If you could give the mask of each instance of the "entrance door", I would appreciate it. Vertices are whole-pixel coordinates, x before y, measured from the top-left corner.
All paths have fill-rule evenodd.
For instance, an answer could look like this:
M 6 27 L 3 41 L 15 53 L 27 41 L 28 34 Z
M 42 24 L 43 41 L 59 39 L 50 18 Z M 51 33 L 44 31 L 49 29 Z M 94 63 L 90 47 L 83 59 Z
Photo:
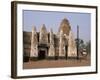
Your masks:
M 46 56 L 45 53 L 46 55 L 45 51 L 46 50 L 40 50 L 38 54 L 38 59 L 41 60 L 45 59 Z

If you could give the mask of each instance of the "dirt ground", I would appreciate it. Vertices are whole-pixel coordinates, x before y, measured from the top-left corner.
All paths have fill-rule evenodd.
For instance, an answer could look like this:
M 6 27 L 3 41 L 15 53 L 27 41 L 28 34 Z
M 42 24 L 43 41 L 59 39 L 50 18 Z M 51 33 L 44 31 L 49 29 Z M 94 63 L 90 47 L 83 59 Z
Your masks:
M 62 59 L 56 60 L 44 60 L 34 61 L 24 62 L 23 65 L 23 69 L 28 69 L 41 68 L 49 68 L 62 67 L 70 67 L 83 66 L 90 66 L 91 64 L 90 56 L 89 56 L 85 58 L 80 58 L 79 60 L 75 59 L 70 59 L 64 60 L 66 59 L 60 60 Z

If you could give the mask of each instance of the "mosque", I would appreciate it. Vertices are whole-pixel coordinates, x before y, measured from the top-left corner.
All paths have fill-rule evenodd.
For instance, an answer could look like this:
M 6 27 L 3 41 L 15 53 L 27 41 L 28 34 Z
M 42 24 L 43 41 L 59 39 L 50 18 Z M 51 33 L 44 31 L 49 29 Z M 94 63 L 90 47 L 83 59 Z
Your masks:
M 25 37 L 23 38 L 28 38 L 24 40 L 24 55 L 28 55 L 29 59 L 32 60 L 36 60 L 51 59 L 67 59 L 71 57 L 72 59 L 72 57 L 76 58 L 77 56 L 77 50 L 75 41 L 73 33 L 71 29 L 71 27 L 69 22 L 65 17 L 61 22 L 57 33 L 54 33 L 52 29 L 51 28 L 48 32 L 44 23 L 40 28 L 39 32 L 37 32 L 36 27 L 33 26 L 32 28 L 32 32 L 28 33 L 29 32 L 24 32 L 24 36 L 27 36 Z M 28 43 L 29 41 L 29 45 Z

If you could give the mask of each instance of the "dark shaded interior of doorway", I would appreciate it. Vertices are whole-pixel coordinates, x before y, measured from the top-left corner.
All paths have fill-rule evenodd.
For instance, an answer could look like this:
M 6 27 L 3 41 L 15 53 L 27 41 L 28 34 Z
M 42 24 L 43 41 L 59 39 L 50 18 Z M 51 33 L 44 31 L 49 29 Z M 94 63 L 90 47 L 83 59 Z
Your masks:
M 42 60 L 46 58 L 46 54 L 45 50 L 39 50 L 38 56 L 38 60 Z

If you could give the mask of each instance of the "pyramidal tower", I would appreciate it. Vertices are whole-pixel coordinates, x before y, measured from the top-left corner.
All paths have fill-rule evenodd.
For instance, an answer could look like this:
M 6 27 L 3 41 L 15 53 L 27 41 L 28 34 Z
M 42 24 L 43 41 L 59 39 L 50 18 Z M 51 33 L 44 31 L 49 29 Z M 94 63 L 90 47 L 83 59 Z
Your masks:
M 74 36 L 72 32 L 71 27 L 69 22 L 65 17 L 61 22 L 59 29 L 58 33 L 59 31 L 59 56 L 64 57 L 62 56 L 69 57 L 76 57 L 77 55 L 77 50 L 75 41 Z
M 42 43 L 43 44 L 47 44 L 48 42 L 48 33 L 46 29 L 45 24 L 43 24 L 40 29 L 40 32 L 39 37 L 40 35 L 39 39 L 40 45 Z
M 30 58 L 37 57 L 38 57 L 38 42 L 37 38 L 36 27 L 33 26 L 32 31 L 31 43 L 31 47 Z
M 64 56 L 65 58 L 65 48 L 64 37 L 62 29 L 60 32 L 59 38 L 60 36 L 59 41 L 59 57 L 63 58 Z
M 74 36 L 72 32 L 72 31 L 71 29 L 69 33 L 68 46 L 68 56 L 71 57 L 76 57 L 77 55 L 77 50 L 75 41 Z
M 55 56 L 55 52 L 54 43 L 54 35 L 52 29 L 50 29 L 50 41 L 49 45 L 50 45 L 48 56 L 49 58 L 53 58 Z

